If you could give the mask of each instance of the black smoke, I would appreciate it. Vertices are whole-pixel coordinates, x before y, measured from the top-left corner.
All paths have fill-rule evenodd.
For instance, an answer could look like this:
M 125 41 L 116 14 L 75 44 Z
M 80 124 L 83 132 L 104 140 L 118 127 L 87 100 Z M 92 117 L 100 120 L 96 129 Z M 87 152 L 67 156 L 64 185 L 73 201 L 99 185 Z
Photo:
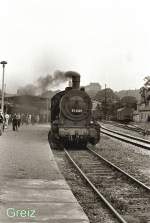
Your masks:
M 23 87 L 18 88 L 17 93 L 19 95 L 37 95 L 38 93 L 38 87 L 32 84 L 29 84 Z
M 58 85 L 67 81 L 71 78 L 76 76 L 80 76 L 77 72 L 71 71 L 64 72 L 59 70 L 56 70 L 53 74 L 53 75 L 48 74 L 45 76 L 44 77 L 42 76 L 38 78 L 35 84 L 29 84 L 23 87 L 21 87 L 17 90 L 17 94 L 20 95 L 39 95 L 45 92 L 50 88 L 58 86 Z
M 41 92 L 45 92 L 49 87 L 54 87 L 66 81 L 67 81 L 67 77 L 65 76 L 65 72 L 57 70 L 58 71 L 55 71 L 53 75 L 51 75 L 49 74 L 44 77 L 40 76 L 42 77 L 38 78 L 37 83 L 38 87 L 43 91 Z

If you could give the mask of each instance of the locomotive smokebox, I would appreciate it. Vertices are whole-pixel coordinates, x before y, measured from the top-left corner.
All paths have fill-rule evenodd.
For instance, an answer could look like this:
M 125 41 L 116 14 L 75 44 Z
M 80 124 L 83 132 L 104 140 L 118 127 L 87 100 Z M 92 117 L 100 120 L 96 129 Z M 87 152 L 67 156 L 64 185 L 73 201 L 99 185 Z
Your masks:
M 68 78 L 72 78 L 72 88 L 75 89 L 79 89 L 80 87 L 80 74 L 76 73 L 78 72 L 71 71 L 69 71 L 65 73 L 65 76 Z

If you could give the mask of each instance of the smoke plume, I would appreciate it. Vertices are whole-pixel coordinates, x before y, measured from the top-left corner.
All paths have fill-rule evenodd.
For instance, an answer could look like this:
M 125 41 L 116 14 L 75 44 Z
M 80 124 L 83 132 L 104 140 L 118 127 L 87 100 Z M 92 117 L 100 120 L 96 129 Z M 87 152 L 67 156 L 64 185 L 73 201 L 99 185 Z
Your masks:
M 37 95 L 38 93 L 38 87 L 32 84 L 29 84 L 23 87 L 21 87 L 17 90 L 17 94 L 20 95 Z
M 53 74 L 53 75 L 48 74 L 44 77 L 42 77 L 42 76 L 38 78 L 35 85 L 31 84 L 29 84 L 23 87 L 21 87 L 17 90 L 17 94 L 22 95 L 39 95 L 47 91 L 50 87 L 54 87 L 62 83 L 67 81 L 69 78 L 77 76 L 81 76 L 79 74 L 73 71 L 64 72 L 59 70 L 56 70 Z
M 49 74 L 44 77 L 42 77 L 38 78 L 37 82 L 38 86 L 42 91 L 42 92 L 46 91 L 49 87 L 53 87 L 62 83 L 66 81 L 67 81 L 67 77 L 66 77 L 64 72 L 58 70 L 56 71 L 55 71 L 53 75 L 51 75 Z

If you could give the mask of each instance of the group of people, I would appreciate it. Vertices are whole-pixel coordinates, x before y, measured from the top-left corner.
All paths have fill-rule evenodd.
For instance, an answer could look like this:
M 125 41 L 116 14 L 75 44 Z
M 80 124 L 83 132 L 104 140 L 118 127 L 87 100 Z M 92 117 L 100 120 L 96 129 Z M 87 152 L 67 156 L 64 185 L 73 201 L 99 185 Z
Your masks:
M 0 109 L 0 135 L 2 135 L 2 131 L 3 133 L 4 129 L 7 129 L 9 124 L 12 124 L 12 127 L 13 131 L 18 131 L 18 129 L 21 125 L 26 124 L 26 125 L 31 124 L 39 123 L 40 120 L 40 116 L 39 115 L 19 113 L 8 114 L 6 113 L 3 115 L 2 111 Z
M 8 127 L 9 117 L 10 116 L 6 113 L 3 115 L 2 111 L 0 109 L 0 135 L 2 135 L 2 133 L 4 130 L 4 129 Z
M 23 125 L 24 124 L 29 125 L 27 124 L 32 124 L 39 123 L 40 119 L 40 116 L 39 115 L 31 114 L 26 113 L 28 114 L 26 114 L 22 113 L 21 116 L 21 124 Z
M 4 115 L 0 109 L 0 135 L 2 135 L 2 132 L 6 129 L 8 128 L 9 123 L 10 119 L 10 115 L 6 113 Z M 18 128 L 20 125 L 20 119 L 21 121 L 20 116 L 18 113 L 17 115 L 15 114 L 11 116 L 11 119 L 13 130 L 14 131 L 18 130 Z

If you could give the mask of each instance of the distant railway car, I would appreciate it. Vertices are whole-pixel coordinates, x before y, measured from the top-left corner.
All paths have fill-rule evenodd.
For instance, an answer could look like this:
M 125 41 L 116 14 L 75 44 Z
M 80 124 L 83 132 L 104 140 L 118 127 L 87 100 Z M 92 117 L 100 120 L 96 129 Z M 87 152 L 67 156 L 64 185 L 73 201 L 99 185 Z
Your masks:
M 117 120 L 122 122 L 126 122 L 133 121 L 133 113 L 134 109 L 132 108 L 124 107 L 117 110 Z
M 59 148 L 60 146 L 67 147 L 74 146 L 78 147 L 85 146 L 89 142 L 94 145 L 99 142 L 100 136 L 100 126 L 93 117 L 91 109 L 92 109 L 92 103 L 90 98 L 84 90 L 84 88 L 80 88 L 80 76 L 77 72 L 69 71 L 65 73 L 66 77 L 72 77 L 72 87 L 67 87 L 65 90 L 58 93 L 52 97 L 51 102 L 51 129 L 48 136 L 50 144 L 52 148 Z

